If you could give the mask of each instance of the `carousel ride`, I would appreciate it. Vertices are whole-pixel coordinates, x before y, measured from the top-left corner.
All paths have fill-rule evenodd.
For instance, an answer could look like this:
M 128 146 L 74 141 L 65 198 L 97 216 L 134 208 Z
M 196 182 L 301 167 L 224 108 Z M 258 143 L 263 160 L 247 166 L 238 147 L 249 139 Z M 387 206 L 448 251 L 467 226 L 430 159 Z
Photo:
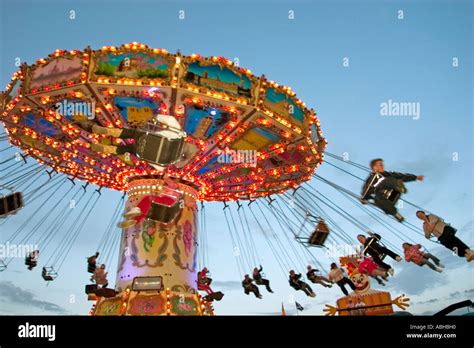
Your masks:
M 409 301 L 402 295 L 392 300 L 390 292 L 373 290 L 370 286 L 364 253 L 366 249 L 336 259 L 326 251 L 328 243 L 354 245 L 355 235 L 343 229 L 338 221 L 343 220 L 354 226 L 354 231 L 370 232 L 374 229 L 319 190 L 321 185 L 334 190 L 377 224 L 377 230 L 393 234 L 394 238 L 383 242 L 392 250 L 400 249 L 392 240 L 417 244 L 424 233 L 410 222 L 383 218 L 376 204 L 360 204 L 360 195 L 314 172 L 322 162 L 358 180 L 365 180 L 351 171 L 372 172 L 369 168 L 328 152 L 316 113 L 297 98 L 292 90 L 238 66 L 226 58 L 176 54 L 131 42 L 120 47 L 66 51 L 58 50 L 31 66 L 23 65 L 1 96 L 1 118 L 5 132 L 0 139 L 11 144 L 0 152 L 22 150 L 0 162 L 2 200 L 0 206 L 0 226 L 7 223 L 23 207 L 39 201 L 44 203 L 22 222 L 6 239 L 6 243 L 34 242 L 40 247 L 24 260 L 30 271 L 44 259 L 41 276 L 48 284 L 56 279 L 90 216 L 98 212 L 98 203 L 107 189 L 122 193 L 96 250 L 101 251 L 87 259 L 92 284 L 86 286 L 86 295 L 94 302 L 91 315 L 214 315 L 213 302 L 222 300 L 224 294 L 212 290 L 208 270 L 206 203 L 221 202 L 239 274 L 246 294 L 253 292 L 260 299 L 257 285 L 264 285 L 272 292 L 268 282 L 256 267 L 262 264 L 251 226 L 258 226 L 284 277 L 288 277 L 288 270 L 308 269 L 306 283 L 298 271 L 290 273 L 290 286 L 311 297 L 315 295 L 308 282 L 321 284 L 322 274 L 310 269 L 308 262 L 323 272 L 327 268 L 314 253 L 321 249 L 325 258 L 346 267 L 354 292 L 338 299 L 336 308 L 327 304 L 326 315 L 385 315 L 393 313 L 392 304 L 404 310 Z M 115 288 L 109 287 L 105 267 L 115 255 L 118 259 Z M 393 190 L 383 191 L 393 205 L 400 201 L 422 210 Z M 0 271 L 6 271 L 13 258 L 0 260 Z M 253 278 L 243 276 L 253 268 Z M 33 218 L 44 212 L 35 224 Z M 69 209 L 71 202 L 80 209 Z
M 116 284 L 115 290 L 92 289 L 89 295 L 98 299 L 94 314 L 120 315 L 147 314 L 160 315 L 191 314 L 198 315 L 212 312 L 209 302 L 202 300 L 197 291 L 197 202 L 249 200 L 280 194 L 310 179 L 321 162 L 326 142 L 322 135 L 315 112 L 307 108 L 291 89 L 257 76 L 222 57 L 203 58 L 198 55 L 184 56 L 136 43 L 116 47 L 105 47 L 99 50 L 69 51 L 58 50 L 31 66 L 24 65 L 14 76 L 3 96 L 2 120 L 9 142 L 42 165 L 49 166 L 53 172 L 67 175 L 70 180 L 78 180 L 100 187 L 127 193 L 122 230 Z M 44 268 L 42 278 L 53 280 L 57 270 Z

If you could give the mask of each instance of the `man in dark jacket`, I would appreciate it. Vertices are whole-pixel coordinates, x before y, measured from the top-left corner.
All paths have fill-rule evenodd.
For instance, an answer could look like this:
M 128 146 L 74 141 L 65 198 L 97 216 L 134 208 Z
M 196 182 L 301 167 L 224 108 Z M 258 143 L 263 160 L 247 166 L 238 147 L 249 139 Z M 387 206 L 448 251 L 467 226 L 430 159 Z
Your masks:
M 386 270 L 392 275 L 394 274 L 393 268 L 382 260 L 382 255 L 386 255 L 399 262 L 401 261 L 401 257 L 389 249 L 377 243 L 381 240 L 381 236 L 375 233 L 369 233 L 370 237 L 367 238 L 363 235 L 360 234 L 356 237 L 363 246 L 363 254 L 367 254 L 373 257 L 374 262 L 378 264 L 382 268 Z
M 304 291 L 307 296 L 311 297 L 315 297 L 316 295 L 313 291 L 311 287 L 306 283 L 301 280 L 302 275 L 300 274 L 296 274 L 294 270 L 290 270 L 289 280 L 290 286 L 294 288 L 296 290 L 300 290 Z
M 261 295 L 257 286 L 253 284 L 253 280 L 247 273 L 244 277 L 244 280 L 242 281 L 242 285 L 244 289 L 245 294 L 249 295 L 250 292 L 254 293 L 255 296 L 260 299 L 262 298 L 262 295 Z
M 425 176 L 418 176 L 411 174 L 405 174 L 385 171 L 383 160 L 379 158 L 371 161 L 370 165 L 372 172 L 366 180 L 362 192 L 360 200 L 364 204 L 368 203 L 369 199 L 373 199 L 375 205 L 385 212 L 386 214 L 394 216 L 401 223 L 404 219 L 398 211 L 395 206 L 401 194 L 408 192 L 405 187 L 404 182 L 408 182 L 417 180 L 422 181 Z
M 270 283 L 268 279 L 265 279 L 263 278 L 261 273 L 263 269 L 261 265 L 260 264 L 260 268 L 255 267 L 253 271 L 253 279 L 254 279 L 256 284 L 259 285 L 263 285 L 265 286 L 267 291 L 271 293 L 273 293 L 272 289 L 270 287 Z

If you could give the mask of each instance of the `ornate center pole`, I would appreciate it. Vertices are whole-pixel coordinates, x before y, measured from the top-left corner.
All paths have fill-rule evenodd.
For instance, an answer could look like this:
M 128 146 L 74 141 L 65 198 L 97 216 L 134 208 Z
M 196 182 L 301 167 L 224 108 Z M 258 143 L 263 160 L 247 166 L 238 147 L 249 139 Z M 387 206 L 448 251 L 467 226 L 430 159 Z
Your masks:
M 94 311 L 95 315 L 201 315 L 212 314 L 212 307 L 201 298 L 197 291 L 197 192 L 192 187 L 182 184 L 167 185 L 162 179 L 138 178 L 129 183 L 128 198 L 126 203 L 120 248 L 116 284 L 117 298 L 100 298 Z M 118 312 L 117 304 L 121 304 Z

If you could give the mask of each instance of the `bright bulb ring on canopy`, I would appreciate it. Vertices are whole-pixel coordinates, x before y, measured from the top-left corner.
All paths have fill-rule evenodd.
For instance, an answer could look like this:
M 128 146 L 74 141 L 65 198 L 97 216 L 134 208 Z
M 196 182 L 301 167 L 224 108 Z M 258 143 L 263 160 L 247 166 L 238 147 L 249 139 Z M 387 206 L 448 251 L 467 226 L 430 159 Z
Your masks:
M 189 56 L 168 53 L 165 49 L 154 49 L 140 43 L 131 43 L 116 47 L 107 46 L 99 50 L 69 51 L 57 50 L 47 57 L 30 66 L 23 65 L 1 96 L 1 118 L 11 143 L 38 161 L 66 174 L 93 184 L 125 192 L 130 179 L 137 176 L 161 176 L 162 172 L 134 155 L 118 155 L 93 151 L 90 144 L 125 145 L 128 140 L 118 139 L 92 132 L 92 125 L 114 128 L 139 128 L 157 113 L 174 116 L 187 134 L 183 156 L 167 170 L 171 177 L 198 190 L 199 200 L 224 201 L 255 198 L 283 192 L 309 180 L 322 160 L 326 144 L 316 114 L 297 98 L 291 88 L 279 85 L 263 76 L 258 77 L 223 57 L 202 57 L 196 54 Z

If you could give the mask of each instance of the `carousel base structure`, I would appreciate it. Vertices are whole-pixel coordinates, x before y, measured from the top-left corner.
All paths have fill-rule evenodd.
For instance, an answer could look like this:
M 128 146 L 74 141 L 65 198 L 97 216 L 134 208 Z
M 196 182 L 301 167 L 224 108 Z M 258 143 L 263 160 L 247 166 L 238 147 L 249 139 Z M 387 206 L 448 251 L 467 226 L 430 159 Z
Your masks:
M 96 301 L 89 314 L 96 316 L 203 316 L 205 315 L 210 316 L 214 315 L 212 303 L 203 300 L 200 294 L 186 294 L 168 289 L 160 292 L 154 291 L 134 291 L 128 289 L 114 297 L 98 297 L 94 295 L 90 295 L 88 299 Z
M 120 247 L 115 291 L 103 291 L 99 289 L 89 294 L 89 299 L 97 301 L 90 313 L 94 315 L 197 315 L 213 315 L 212 303 L 203 299 L 197 290 L 197 208 L 196 201 L 197 193 L 191 186 L 151 177 L 134 178 L 128 185 L 128 198 L 125 208 Z

